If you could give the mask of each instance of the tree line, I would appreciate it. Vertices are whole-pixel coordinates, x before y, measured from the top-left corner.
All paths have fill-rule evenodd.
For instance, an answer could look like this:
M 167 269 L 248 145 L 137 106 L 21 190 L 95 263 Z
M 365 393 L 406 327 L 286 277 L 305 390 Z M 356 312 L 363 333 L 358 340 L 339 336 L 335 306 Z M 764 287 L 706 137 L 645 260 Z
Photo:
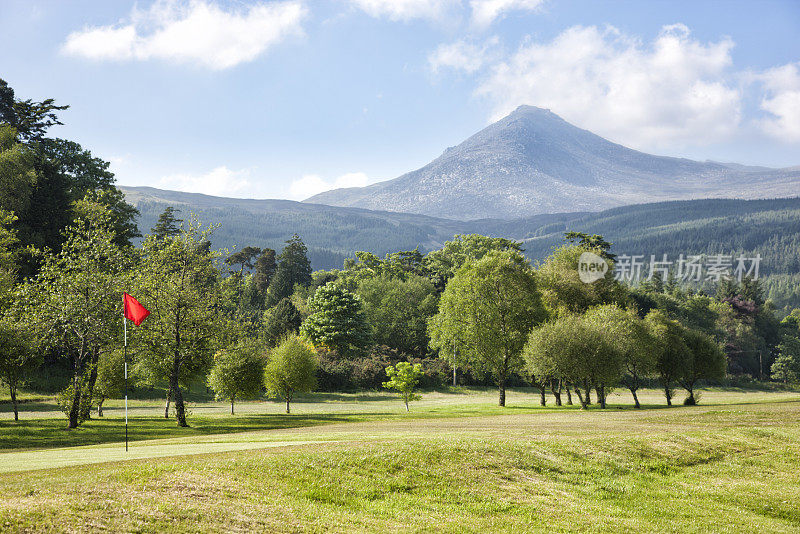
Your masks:
M 312 271 L 305 242 L 294 234 L 280 251 L 254 244 L 232 252 L 212 250 L 210 238 L 217 226 L 203 226 L 195 217 L 168 206 L 137 245 L 136 212 L 116 189 L 108 165 L 74 143 L 45 137 L 63 106 L 18 100 L 3 81 L 0 132 L 7 132 L 0 154 L 0 179 L 19 194 L 0 197 L 0 378 L 9 390 L 16 415 L 17 390 L 55 368 L 60 402 L 70 428 L 78 426 L 123 389 L 122 292 L 134 294 L 152 313 L 141 326 L 129 329 L 130 386 L 165 391 L 165 418 L 173 411 L 179 426 L 188 424 L 184 394 L 190 385 L 205 384 L 234 408 L 236 400 L 268 393 L 290 404 L 298 391 L 390 387 L 400 391 L 406 403 L 414 399 L 413 384 L 435 388 L 451 383 L 497 385 L 500 404 L 504 406 L 507 386 L 527 384 L 538 386 L 543 404 L 549 390 L 557 404 L 577 402 L 587 408 L 594 400 L 603 407 L 612 388 L 628 388 L 638 406 L 637 390 L 658 380 L 670 405 L 678 387 L 687 390 L 686 404 L 697 403 L 696 384 L 733 374 L 795 382 L 800 374 L 800 310 L 779 321 L 756 280 L 725 281 L 713 292 L 687 288 L 656 276 L 633 288 L 613 280 L 613 247 L 601 236 L 569 231 L 564 243 L 535 265 L 525 258 L 521 242 L 476 234 L 458 235 L 427 255 L 417 249 L 378 255 L 359 251 L 338 269 Z M 606 276 L 590 285 L 579 280 L 578 257 L 588 251 L 601 256 L 611 266 Z M 46 206 L 53 219 L 40 212 Z

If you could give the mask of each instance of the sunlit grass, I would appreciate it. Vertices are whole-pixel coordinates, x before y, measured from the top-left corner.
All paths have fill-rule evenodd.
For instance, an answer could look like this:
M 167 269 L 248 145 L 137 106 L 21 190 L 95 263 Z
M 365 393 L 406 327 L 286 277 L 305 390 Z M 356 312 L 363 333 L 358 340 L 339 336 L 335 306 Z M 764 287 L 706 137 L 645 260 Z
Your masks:
M 130 461 L 0 475 L 0 530 L 99 530 L 156 532 L 167 531 L 392 531 L 507 532 L 561 531 L 787 532 L 800 530 L 800 468 L 800 402 L 769 396 L 753 401 L 759 393 L 718 392 L 726 402 L 712 405 L 714 393 L 708 393 L 703 406 L 644 410 L 508 410 L 503 414 L 414 418 L 402 414 L 374 421 L 234 434 L 248 443 L 260 439 L 329 440 L 296 446 Z M 178 438 L 161 443 L 183 445 L 196 438 Z M 209 435 L 196 440 L 207 443 L 225 437 Z

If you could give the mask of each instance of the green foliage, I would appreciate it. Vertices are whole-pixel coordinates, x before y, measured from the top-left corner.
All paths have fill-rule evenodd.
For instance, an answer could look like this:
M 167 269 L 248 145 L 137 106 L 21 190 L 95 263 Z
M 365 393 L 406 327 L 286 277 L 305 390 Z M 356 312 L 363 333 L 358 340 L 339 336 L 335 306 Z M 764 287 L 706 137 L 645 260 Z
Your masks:
M 460 268 L 469 261 L 476 261 L 481 259 L 491 251 L 509 251 L 522 252 L 521 244 L 514 240 L 496 237 L 489 237 L 477 234 L 464 235 L 459 233 L 450 241 L 445 242 L 443 247 L 428 254 L 425 259 L 425 265 L 431 272 L 438 286 L 443 288 L 448 280 L 454 276 Z
M 691 356 L 690 350 L 685 341 L 685 329 L 676 321 L 670 319 L 659 310 L 653 310 L 644 318 L 650 334 L 655 340 L 656 369 L 660 378 L 668 405 L 670 405 L 674 394 L 673 384 L 683 375 L 685 369 L 690 365 Z
M 261 297 L 262 303 L 266 296 L 269 285 L 277 269 L 276 256 L 275 250 L 268 248 L 263 248 L 255 263 L 255 271 L 253 277 L 256 290 Z
M 698 380 L 719 380 L 725 377 L 726 365 L 725 356 L 717 343 L 710 337 L 702 332 L 686 329 L 683 334 L 684 341 L 688 350 L 688 357 L 685 365 L 677 378 L 680 385 L 689 393 L 683 404 L 692 405 L 697 404 L 697 398 L 695 394 L 695 386 Z
M 371 340 L 371 330 L 364 313 L 363 305 L 360 298 L 339 284 L 333 282 L 320 287 L 309 300 L 308 304 L 310 313 L 300 329 L 316 346 L 322 346 L 335 351 L 342 357 L 351 358 L 361 356 L 370 344 Z
M 470 365 L 479 373 L 489 373 L 496 379 L 499 389 L 499 405 L 505 406 L 505 386 L 510 374 L 522 368 L 521 350 L 531 329 L 545 319 L 546 315 L 537 286 L 537 277 L 526 260 L 517 251 L 492 251 L 478 261 L 469 260 L 448 283 L 440 300 L 438 312 L 429 323 L 431 346 L 439 351 L 439 356 L 454 365 Z
M 151 229 L 151 233 L 156 240 L 160 241 L 180 235 L 182 219 L 178 219 L 175 214 L 180 211 L 171 206 L 166 206 L 158 217 L 155 226 Z
M 590 392 L 593 387 L 612 387 L 621 376 L 621 355 L 611 343 L 609 337 L 605 334 L 602 323 L 592 318 L 574 315 L 562 315 L 532 330 L 523 351 L 528 371 L 541 380 L 545 378 L 555 378 L 564 380 L 573 386 L 583 407 L 588 405 Z
M 33 370 L 37 361 L 36 354 L 32 349 L 33 343 L 23 325 L 17 323 L 8 316 L 0 316 L 0 382 L 7 387 L 11 398 L 15 421 L 18 420 L 18 413 L 17 394 L 20 387 L 24 384 L 26 376 Z
M 276 346 L 279 340 L 288 334 L 297 333 L 302 323 L 302 318 L 299 312 L 292 302 L 288 298 L 284 298 L 273 308 L 265 312 L 263 332 L 264 338 L 269 346 Z
M 582 313 L 591 307 L 606 304 L 626 304 L 627 296 L 625 288 L 613 279 L 613 264 L 607 260 L 610 265 L 605 277 L 592 283 L 585 283 L 579 278 L 578 264 L 581 253 L 594 251 L 578 246 L 560 246 L 537 267 L 538 279 L 543 301 L 550 314 L 556 316 L 565 314 Z
M 391 277 L 387 273 L 370 278 L 365 278 L 359 282 L 356 292 L 364 304 L 364 310 L 369 324 L 373 326 L 375 343 L 388 346 L 408 354 L 423 356 L 427 353 L 429 341 L 427 330 L 427 321 L 436 313 L 438 300 L 435 288 L 429 279 L 415 274 L 408 274 L 405 279 Z
M 409 411 L 409 402 L 421 399 L 421 395 L 415 393 L 415 389 L 420 379 L 423 375 L 422 365 L 418 363 L 414 364 L 407 362 L 399 362 L 394 366 L 389 366 L 384 369 L 389 380 L 383 383 L 383 387 L 398 391 L 405 404 L 406 410 Z
M 152 313 L 136 331 L 137 337 L 144 348 L 137 361 L 137 374 L 148 377 L 149 382 L 167 381 L 175 401 L 176 417 L 179 426 L 186 426 L 185 411 L 180 384 L 200 375 L 208 369 L 216 345 L 225 334 L 224 324 L 219 310 L 221 306 L 220 275 L 214 263 L 219 254 L 208 250 L 205 244 L 211 228 L 202 231 L 199 223 L 194 222 L 185 227 L 179 235 L 161 240 L 149 235 L 142 244 L 141 268 L 135 272 L 133 286 L 135 295 Z
M 642 379 L 648 377 L 656 370 L 656 350 L 654 346 L 654 340 L 651 336 L 645 323 L 632 309 L 625 310 L 615 305 L 604 305 L 587 310 L 585 318 L 602 332 L 608 348 L 613 354 L 612 365 L 619 365 L 623 375 L 621 383 L 632 392 L 636 407 L 640 407 L 636 391 L 641 387 Z
M 214 356 L 214 363 L 207 380 L 208 385 L 215 393 L 217 400 L 229 400 L 231 404 L 231 415 L 234 415 L 234 403 L 235 399 L 253 398 L 259 396 L 262 390 L 264 377 L 264 359 L 260 353 L 258 346 L 252 342 L 241 342 L 235 346 L 218 351 Z
M 577 242 L 578 246 L 586 250 L 594 251 L 600 256 L 612 261 L 617 257 L 609 251 L 614 243 L 607 242 L 602 235 L 595 234 L 591 235 L 583 232 L 569 231 L 564 234 L 566 240 L 574 244 Z
M 316 386 L 316 378 L 315 374 L 318 366 L 317 355 L 312 345 L 298 335 L 289 335 L 274 349 L 270 352 L 269 359 L 264 369 L 264 384 L 270 396 L 276 396 L 284 400 L 286 404 L 286 414 L 290 413 L 290 403 L 296 392 L 311 392 Z
M 125 362 L 123 349 L 119 348 L 107 351 L 101 354 L 97 366 L 97 376 L 93 394 L 93 403 L 98 407 L 98 416 L 103 416 L 103 403 L 110 398 L 121 396 L 125 388 Z
M 17 213 L 27 209 L 33 189 L 36 183 L 36 173 L 34 167 L 34 155 L 29 148 L 17 141 L 17 132 L 11 127 L 0 124 L 0 209 Z
M 248 270 L 253 268 L 256 257 L 261 253 L 261 249 L 257 247 L 247 246 L 241 250 L 230 255 L 225 259 L 225 263 L 231 266 L 239 265 L 239 275 L 247 268 Z
M 771 370 L 772 378 L 778 380 L 785 382 L 796 382 L 800 380 L 800 338 L 788 335 L 781 344 L 777 347 L 779 354 L 772 366 Z
M 81 216 L 67 229 L 65 242 L 60 253 L 46 255 L 39 275 L 22 286 L 21 304 L 38 340 L 44 345 L 60 349 L 71 358 L 74 373 L 70 387 L 74 396 L 68 424 L 72 429 L 79 424 L 78 410 L 84 405 L 81 397 L 87 397 L 90 404 L 92 380 L 83 384 L 84 375 L 96 366 L 100 353 L 109 350 L 119 342 L 121 330 L 121 297 L 123 290 L 123 279 L 132 259 L 115 244 L 112 214 L 106 206 L 82 200 L 80 210 Z M 88 391 L 82 389 L 85 384 L 90 386 Z

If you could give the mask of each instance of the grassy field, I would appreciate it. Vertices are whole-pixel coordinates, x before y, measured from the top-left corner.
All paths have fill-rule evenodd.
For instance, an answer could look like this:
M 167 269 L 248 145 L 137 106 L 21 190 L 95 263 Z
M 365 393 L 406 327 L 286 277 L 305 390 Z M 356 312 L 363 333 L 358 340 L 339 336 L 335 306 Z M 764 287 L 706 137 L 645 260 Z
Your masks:
M 705 390 L 700 406 L 665 408 L 657 390 L 641 395 L 648 408 L 636 412 L 622 391 L 611 397 L 609 409 L 541 408 L 532 390 L 512 391 L 507 409 L 497 408 L 492 390 L 429 393 L 406 414 L 399 400 L 383 393 L 352 395 L 312 395 L 297 403 L 292 416 L 281 415 L 278 402 L 244 403 L 231 418 L 224 403 L 199 403 L 193 406 L 189 430 L 157 417 L 158 403 L 142 401 L 136 407 L 131 429 L 145 427 L 126 456 L 119 442 L 119 410 L 113 405 L 104 421 L 92 421 L 76 432 L 63 431 L 63 421 L 43 397 L 16 427 L 4 409 L 0 423 L 0 530 L 5 531 L 315 531 L 351 532 L 356 531 L 629 531 L 800 532 L 800 394 L 793 392 Z

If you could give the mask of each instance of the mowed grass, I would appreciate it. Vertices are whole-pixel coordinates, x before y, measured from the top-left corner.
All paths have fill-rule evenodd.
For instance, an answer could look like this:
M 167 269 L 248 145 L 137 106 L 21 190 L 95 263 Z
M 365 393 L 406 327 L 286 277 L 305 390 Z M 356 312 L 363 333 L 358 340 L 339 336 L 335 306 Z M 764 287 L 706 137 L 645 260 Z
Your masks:
M 163 446 L 197 444 L 197 452 L 207 452 L 203 445 L 221 441 L 272 442 L 272 448 L 116 462 L 0 475 L 0 531 L 258 531 L 299 532 L 417 531 L 480 532 L 513 531 L 800 532 L 800 399 L 793 393 L 706 391 L 701 406 L 634 411 L 621 402 L 608 410 L 542 409 L 519 391 L 505 411 L 491 406 L 491 391 L 472 391 L 461 394 L 436 394 L 414 406 L 411 416 L 391 411 L 392 399 L 366 401 L 387 407 L 358 411 L 359 420 L 293 428 L 285 427 L 223 435 L 189 436 L 159 441 Z M 647 403 L 659 401 L 657 392 L 646 392 Z M 97 448 L 81 448 L 89 456 Z

